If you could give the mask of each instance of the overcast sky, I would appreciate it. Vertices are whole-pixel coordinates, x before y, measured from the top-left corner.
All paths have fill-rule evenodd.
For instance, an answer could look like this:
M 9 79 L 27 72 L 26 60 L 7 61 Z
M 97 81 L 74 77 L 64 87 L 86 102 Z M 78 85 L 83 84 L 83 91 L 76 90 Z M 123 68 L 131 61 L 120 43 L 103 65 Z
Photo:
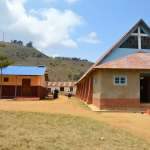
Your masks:
M 150 0 L 85 0 L 0 0 L 0 41 L 4 40 L 3 39 L 3 32 L 5 42 L 11 42 L 11 40 L 23 41 L 23 44 L 26 45 L 29 41 L 33 41 L 33 46 L 42 52 L 49 56 L 75 57 L 88 60 L 94 62 L 100 57 L 124 34 L 135 24 L 142 18 L 146 22 L 149 27 L 150 25 Z

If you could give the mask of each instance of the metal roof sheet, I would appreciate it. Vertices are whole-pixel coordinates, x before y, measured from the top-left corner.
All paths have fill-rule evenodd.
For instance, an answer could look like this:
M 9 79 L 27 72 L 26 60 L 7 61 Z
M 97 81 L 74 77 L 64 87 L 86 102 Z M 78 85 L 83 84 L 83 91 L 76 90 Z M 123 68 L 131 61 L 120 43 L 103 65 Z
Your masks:
M 97 68 L 111 68 L 109 69 L 113 68 L 112 69 L 118 68 L 116 69 L 150 69 L 150 53 L 138 52 L 133 54 L 132 54 L 118 59 L 104 64 L 94 67 Z
M 49 82 L 48 85 L 48 87 L 71 87 L 76 86 L 75 83 L 76 82 Z
M 9 66 L 7 67 L 2 69 L 2 74 L 5 75 L 44 75 L 45 71 L 46 71 L 46 67 L 44 66 Z

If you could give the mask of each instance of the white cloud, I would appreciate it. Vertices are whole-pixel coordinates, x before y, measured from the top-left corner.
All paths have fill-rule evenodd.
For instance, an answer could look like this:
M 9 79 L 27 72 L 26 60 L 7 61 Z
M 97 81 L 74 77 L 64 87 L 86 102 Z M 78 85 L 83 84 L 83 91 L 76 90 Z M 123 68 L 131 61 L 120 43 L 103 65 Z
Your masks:
M 70 10 L 60 11 L 54 8 L 44 9 L 39 9 L 37 10 L 33 9 L 31 10 L 27 13 L 24 7 L 24 4 L 28 1 L 24 0 L 0 0 L 0 11 L 1 9 L 0 18 L 0 33 L 6 32 L 5 33 L 5 38 L 7 41 L 11 41 L 11 39 L 21 40 L 24 42 L 24 46 L 28 41 L 33 41 L 33 46 L 40 50 L 47 49 L 64 47 L 69 48 L 73 48 L 77 47 L 77 44 L 71 37 L 72 34 L 75 34 L 75 29 L 76 27 L 81 25 L 84 23 L 83 19 L 72 11 Z
M 62 45 L 64 45 L 66 47 L 77 47 L 77 43 L 72 40 L 64 40 L 66 41 L 62 41 Z
M 67 3 L 70 4 L 74 3 L 80 0 L 66 0 Z
M 77 41 L 82 42 L 84 42 L 94 44 L 102 43 L 102 42 L 96 39 L 93 39 L 98 35 L 94 32 L 91 32 L 88 36 L 84 36 L 77 39 Z

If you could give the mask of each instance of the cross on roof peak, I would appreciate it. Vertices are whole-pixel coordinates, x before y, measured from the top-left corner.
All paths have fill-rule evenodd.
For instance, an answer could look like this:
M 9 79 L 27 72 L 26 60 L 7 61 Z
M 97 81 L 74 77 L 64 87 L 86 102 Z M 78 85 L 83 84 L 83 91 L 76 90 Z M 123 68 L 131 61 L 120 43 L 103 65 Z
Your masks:
M 141 49 L 141 36 L 149 37 L 148 36 L 140 27 L 136 28 L 138 29 L 136 34 L 134 31 L 131 35 L 134 36 L 138 36 L 138 49 Z M 135 31 L 136 31 L 136 30 L 135 29 Z

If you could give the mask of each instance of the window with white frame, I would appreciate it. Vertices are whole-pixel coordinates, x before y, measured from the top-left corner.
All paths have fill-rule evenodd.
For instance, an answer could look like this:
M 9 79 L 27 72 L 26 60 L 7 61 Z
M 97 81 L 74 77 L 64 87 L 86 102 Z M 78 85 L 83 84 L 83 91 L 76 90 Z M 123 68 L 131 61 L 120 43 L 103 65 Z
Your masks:
M 144 49 L 150 49 L 150 38 L 139 26 L 131 35 L 131 36 L 126 39 L 119 48 L 129 48 Z
M 94 79 L 94 85 L 95 87 L 98 83 L 98 80 L 96 76 Z
M 127 77 L 125 76 L 114 76 L 114 85 L 127 85 Z

